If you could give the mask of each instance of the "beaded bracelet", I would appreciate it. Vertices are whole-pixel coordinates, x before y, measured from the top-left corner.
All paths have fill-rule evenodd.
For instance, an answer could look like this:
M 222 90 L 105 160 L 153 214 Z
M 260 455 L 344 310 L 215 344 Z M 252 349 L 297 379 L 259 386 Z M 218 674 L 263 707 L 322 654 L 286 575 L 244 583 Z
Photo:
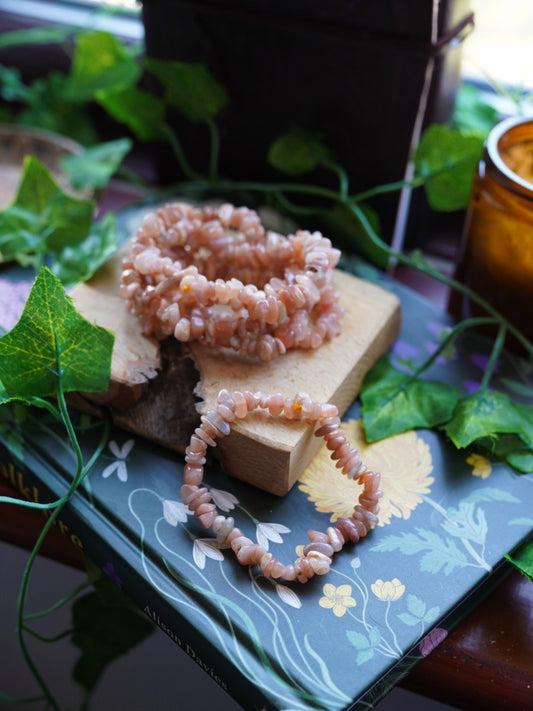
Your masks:
M 196 340 L 207 346 L 221 346 L 267 362 L 292 348 L 313 349 L 340 333 L 342 312 L 337 293 L 331 282 L 340 254 L 321 233 L 301 230 L 287 237 L 264 229 L 256 212 L 245 207 L 237 208 L 230 204 L 202 209 L 185 203 L 176 202 L 165 205 L 145 218 L 135 237 L 130 254 L 122 261 L 121 294 L 127 301 L 129 310 L 138 317 L 143 333 L 162 339 L 172 335 L 181 342 Z
M 341 423 L 336 405 L 313 402 L 304 392 L 288 399 L 278 392 L 267 396 L 264 392 L 238 391 L 231 392 L 224 388 L 219 392 L 216 407 L 201 415 L 201 424 L 194 431 L 185 452 L 184 482 L 180 490 L 182 500 L 194 514 L 205 529 L 212 529 L 220 545 L 231 547 L 242 566 L 257 565 L 264 576 L 305 583 L 315 575 L 323 575 L 329 572 L 333 556 L 348 541 L 356 543 L 376 525 L 381 493 L 378 489 L 381 475 L 369 471 L 360 460 L 357 450 L 349 444 L 345 433 L 340 427 Z M 340 518 L 335 526 L 327 528 L 325 533 L 312 530 L 307 531 L 310 541 L 303 549 L 303 555 L 292 564 L 287 565 L 277 560 L 261 545 L 246 537 L 234 523 L 234 519 L 219 514 L 207 487 L 202 486 L 207 447 L 216 445 L 216 439 L 230 434 L 232 423 L 258 408 L 265 409 L 271 416 L 280 416 L 290 420 L 303 420 L 320 424 L 314 434 L 324 439 L 337 468 L 364 487 L 350 518 Z

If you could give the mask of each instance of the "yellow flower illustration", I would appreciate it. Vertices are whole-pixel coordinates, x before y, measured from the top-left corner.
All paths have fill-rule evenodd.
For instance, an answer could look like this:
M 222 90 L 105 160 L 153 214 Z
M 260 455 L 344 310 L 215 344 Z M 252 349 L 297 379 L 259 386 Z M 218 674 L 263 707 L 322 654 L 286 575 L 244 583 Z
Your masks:
M 492 467 L 490 461 L 485 457 L 479 454 L 473 453 L 468 456 L 466 460 L 467 463 L 473 467 L 472 474 L 473 476 L 477 476 L 485 479 L 489 477 L 492 471 Z
M 399 599 L 405 592 L 405 585 L 402 584 L 398 578 L 394 578 L 390 581 L 383 581 L 382 579 L 378 579 L 370 586 L 372 591 L 377 598 L 384 601 L 394 601 Z
M 357 447 L 362 460 L 368 469 L 379 472 L 381 476 L 381 488 L 383 496 L 380 502 L 379 522 L 380 526 L 390 523 L 392 515 L 407 520 L 411 513 L 422 500 L 421 495 L 430 493 L 430 488 L 435 479 L 430 475 L 433 469 L 433 464 L 429 446 L 413 430 L 370 444 L 366 442 L 360 420 L 348 420 L 341 425 L 351 445 Z M 304 471 L 299 480 L 299 487 L 315 505 L 318 512 L 331 513 L 330 521 L 335 523 L 339 518 L 350 516 L 357 501 L 361 487 L 343 475 L 330 458 L 330 452 L 324 444 Z
M 350 585 L 344 584 L 337 586 L 327 582 L 323 587 L 323 597 L 320 598 L 319 605 L 326 609 L 332 609 L 335 616 L 342 617 L 346 612 L 348 608 L 354 607 L 356 603 L 355 599 L 351 596 L 352 589 Z

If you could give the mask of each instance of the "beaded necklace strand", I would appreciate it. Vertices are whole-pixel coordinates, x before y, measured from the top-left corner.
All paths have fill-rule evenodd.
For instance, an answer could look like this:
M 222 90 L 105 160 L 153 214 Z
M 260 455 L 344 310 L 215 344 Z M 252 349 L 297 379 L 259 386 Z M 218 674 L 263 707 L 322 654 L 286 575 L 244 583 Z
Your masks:
M 122 262 L 121 293 L 128 303 L 129 310 L 138 317 L 143 333 L 162 339 L 172 335 L 181 342 L 197 341 L 209 347 L 224 347 L 267 362 L 293 348 L 314 349 L 340 332 L 343 311 L 339 304 L 337 290 L 331 285 L 334 269 L 341 254 L 322 233 L 300 230 L 287 237 L 264 229 L 256 212 L 247 208 L 225 204 L 218 208 L 207 207 L 203 209 L 184 203 L 169 203 L 146 217 L 136 234 L 130 253 Z
M 291 399 L 279 393 L 223 390 L 219 393 L 216 408 L 207 411 L 192 435 L 185 454 L 184 482 L 180 490 L 182 499 L 204 528 L 212 530 L 221 546 L 231 547 L 241 565 L 257 565 L 265 577 L 305 583 L 315 575 L 328 574 L 334 554 L 348 541 L 356 543 L 377 524 L 380 475 L 367 470 L 341 428 L 336 405 L 313 402 L 307 394 L 299 393 Z M 227 204 L 202 209 L 182 202 L 169 203 L 146 217 L 136 234 L 130 254 L 124 259 L 121 280 L 121 295 L 127 300 L 129 310 L 138 317 L 143 333 L 162 339 L 172 335 L 182 343 L 195 340 L 209 347 L 224 347 L 267 362 L 293 348 L 314 349 L 340 332 L 342 313 L 337 292 L 331 282 L 340 254 L 320 232 L 299 231 L 287 237 L 263 229 L 256 211 Z M 309 542 L 303 549 L 303 556 L 288 565 L 277 560 L 261 545 L 244 536 L 231 517 L 219 515 L 208 487 L 202 486 L 207 448 L 216 446 L 216 439 L 230 434 L 232 423 L 259 408 L 273 416 L 319 424 L 314 435 L 323 437 L 337 468 L 363 486 L 350 518 L 341 518 L 324 532 L 308 530 Z
M 376 525 L 381 493 L 379 489 L 380 475 L 368 470 L 361 461 L 356 448 L 351 447 L 344 432 L 340 427 L 341 423 L 336 405 L 313 402 L 304 392 L 288 399 L 279 393 L 267 395 L 261 392 L 223 390 L 219 392 L 216 408 L 209 410 L 201 416 L 201 425 L 195 429 L 185 453 L 184 482 L 180 490 L 182 500 L 195 515 L 203 527 L 214 532 L 219 543 L 232 549 L 242 566 L 257 565 L 265 577 L 283 578 L 287 581 L 297 580 L 303 584 L 314 576 L 328 574 L 335 553 L 340 551 L 347 541 L 356 543 Z M 207 448 L 216 446 L 216 439 L 228 435 L 235 420 L 243 419 L 251 412 L 260 408 L 265 410 L 272 416 L 280 416 L 290 420 L 300 420 L 319 423 L 315 435 L 323 438 L 338 469 L 363 487 L 350 518 L 340 518 L 335 527 L 328 527 L 325 533 L 313 530 L 308 531 L 310 543 L 304 546 L 303 555 L 292 564 L 284 564 L 273 557 L 264 547 L 245 536 L 232 519 L 219 514 L 208 489 L 202 485 Z

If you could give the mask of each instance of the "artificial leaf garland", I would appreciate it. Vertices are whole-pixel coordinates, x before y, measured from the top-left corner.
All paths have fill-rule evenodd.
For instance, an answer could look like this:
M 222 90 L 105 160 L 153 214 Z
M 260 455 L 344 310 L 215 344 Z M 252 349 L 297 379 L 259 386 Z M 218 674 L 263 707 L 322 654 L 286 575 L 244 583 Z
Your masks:
M 64 285 L 70 285 L 89 278 L 111 255 L 116 249 L 117 239 L 115 218 L 111 213 L 99 222 L 94 222 L 95 204 L 92 200 L 79 199 L 68 194 L 60 187 L 47 168 L 36 157 L 28 156 L 24 159 L 22 175 L 16 196 L 12 204 L 0 212 L 0 253 L 5 260 L 14 260 L 23 265 L 32 265 L 38 270 L 47 259 L 55 274 L 60 276 Z
M 61 382 L 62 392 L 75 391 L 97 392 L 106 389 L 109 379 L 114 335 L 100 326 L 91 324 L 78 313 L 56 277 L 44 266 L 38 274 L 19 321 L 12 330 L 0 338 L 0 379 L 7 394 L 12 397 L 46 397 L 57 394 Z

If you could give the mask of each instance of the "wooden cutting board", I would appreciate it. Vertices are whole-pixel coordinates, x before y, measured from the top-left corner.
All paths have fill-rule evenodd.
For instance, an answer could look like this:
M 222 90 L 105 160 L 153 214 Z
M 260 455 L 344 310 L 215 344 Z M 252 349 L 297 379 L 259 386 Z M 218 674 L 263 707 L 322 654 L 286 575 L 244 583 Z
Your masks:
M 78 395 L 77 405 L 103 415 L 102 408 L 108 409 L 116 425 L 182 453 L 201 413 L 214 406 L 219 389 L 279 392 L 289 396 L 305 391 L 316 401 L 335 403 L 342 415 L 358 394 L 364 374 L 380 355 L 387 351 L 398 334 L 401 317 L 399 300 L 395 295 L 375 285 L 336 269 L 334 278 L 345 313 L 342 334 L 312 351 L 293 350 L 269 363 L 256 362 L 231 353 L 204 347 L 194 343 L 182 345 L 171 339 L 161 344 L 154 339 L 142 335 L 136 318 L 127 312 L 125 301 L 118 295 L 122 254 L 130 247 L 128 243 L 88 282 L 77 286 L 72 294 L 76 307 L 89 320 L 115 332 L 115 341 L 110 389 L 104 394 Z M 321 440 L 313 436 L 313 428 L 307 423 L 280 420 L 261 412 L 256 412 L 235 424 L 229 436 L 218 441 L 216 451 L 228 473 L 274 494 L 283 495 L 290 489 L 321 444 Z

